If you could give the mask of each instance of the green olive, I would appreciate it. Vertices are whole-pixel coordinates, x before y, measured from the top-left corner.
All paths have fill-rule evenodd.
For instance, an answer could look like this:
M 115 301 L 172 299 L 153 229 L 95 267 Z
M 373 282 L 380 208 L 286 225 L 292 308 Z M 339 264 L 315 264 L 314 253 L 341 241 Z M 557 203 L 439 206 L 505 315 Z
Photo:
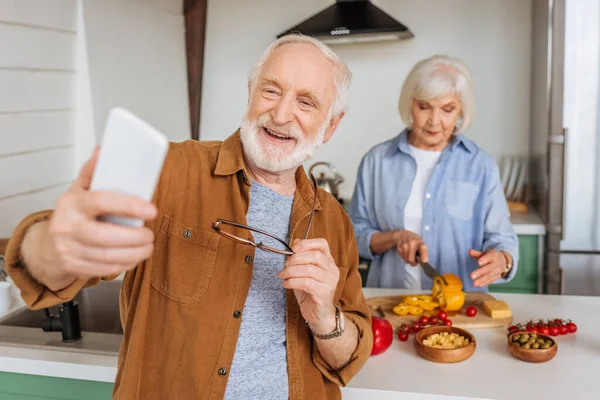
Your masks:
M 517 342 L 520 338 L 520 334 L 515 334 L 517 335 L 514 335 L 511 339 L 512 342 Z
M 553 341 L 551 340 L 547 340 L 546 343 L 547 344 L 550 346 L 554 345 L 553 344 Z
M 542 345 L 542 349 L 547 349 L 551 347 L 551 345 L 547 343 L 545 343 Z
M 523 336 L 521 336 L 519 340 L 519 343 L 523 344 L 527 342 L 528 341 L 528 337 L 525 335 Z
M 532 348 L 530 347 L 532 346 L 528 343 L 525 344 L 521 347 L 528 349 Z
M 534 349 L 538 349 L 540 348 L 540 344 L 536 342 L 537 343 L 535 343 L 530 346 Z
M 534 332 L 530 334 L 530 337 L 536 339 L 537 339 L 537 334 Z
M 536 342 L 537 343 L 541 345 L 543 345 L 545 343 L 544 339 L 538 338 Z

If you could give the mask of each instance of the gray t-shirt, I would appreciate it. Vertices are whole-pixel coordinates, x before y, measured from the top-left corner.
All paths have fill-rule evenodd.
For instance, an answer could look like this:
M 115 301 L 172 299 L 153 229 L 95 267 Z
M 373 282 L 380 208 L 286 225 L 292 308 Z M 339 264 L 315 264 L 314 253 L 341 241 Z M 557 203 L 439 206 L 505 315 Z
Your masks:
M 286 294 L 277 273 L 284 268 L 285 256 L 257 249 L 255 253 L 252 279 L 242 316 L 240 331 L 226 389 L 225 399 L 262 399 L 288 399 L 288 382 L 286 340 Z M 281 195 L 258 183 L 252 182 L 247 220 L 248 225 L 273 234 L 289 243 L 289 224 L 294 196 Z M 285 249 L 280 243 L 266 236 L 252 232 L 254 240 L 279 249 Z

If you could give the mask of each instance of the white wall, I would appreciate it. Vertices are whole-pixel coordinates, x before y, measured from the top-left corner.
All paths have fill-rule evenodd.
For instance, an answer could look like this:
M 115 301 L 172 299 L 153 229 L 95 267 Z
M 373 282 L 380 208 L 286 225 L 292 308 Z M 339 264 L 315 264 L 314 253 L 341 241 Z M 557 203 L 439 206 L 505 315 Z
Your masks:
M 163 131 L 173 142 L 190 138 L 183 11 L 183 0 L 0 0 L 0 237 L 8 237 L 22 218 L 35 211 L 54 207 L 56 199 L 68 188 L 95 145 L 101 138 L 108 110 L 115 105 L 125 106 Z
M 332 48 L 347 61 L 354 74 L 349 111 L 333 138 L 319 153 L 313 161 L 327 160 L 334 163 L 346 179 L 341 188 L 341 196 L 350 197 L 353 190 L 358 163 L 368 148 L 399 133 L 403 127 L 396 106 L 403 79 L 416 61 L 436 53 L 447 53 L 463 59 L 472 70 L 478 110 L 477 118 L 467 135 L 496 157 L 506 154 L 529 155 L 532 0 L 372 0 L 375 4 L 409 27 L 416 36 L 412 40 L 400 42 L 352 45 L 337 45 Z M 202 108 L 201 140 L 223 139 L 237 129 L 245 111 L 247 99 L 247 73 L 264 49 L 279 33 L 334 2 L 330 0 L 258 0 L 251 2 L 240 0 L 209 0 L 205 55 Z
M 30 212 L 53 207 L 58 196 L 66 190 L 74 175 L 74 168 L 75 70 L 76 19 L 77 0 L 0 0 L 0 237 L 9 237 L 17 223 Z
M 94 145 L 100 142 L 109 110 L 114 106 L 119 105 L 127 108 L 147 121 L 166 134 L 171 141 L 180 141 L 190 138 L 185 45 L 185 31 L 182 0 L 81 0 L 82 7 L 80 16 L 81 37 L 77 65 L 82 75 L 78 83 L 78 96 L 80 100 L 81 112 L 78 122 L 77 168 L 88 158 Z

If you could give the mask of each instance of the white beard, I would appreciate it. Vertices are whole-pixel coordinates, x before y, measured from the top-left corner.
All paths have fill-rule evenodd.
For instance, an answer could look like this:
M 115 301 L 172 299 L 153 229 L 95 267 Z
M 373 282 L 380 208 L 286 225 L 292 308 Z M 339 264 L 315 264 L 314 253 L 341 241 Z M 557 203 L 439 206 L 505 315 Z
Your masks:
M 271 172 L 280 172 L 295 169 L 311 157 L 318 151 L 323 144 L 325 132 L 329 123 L 329 118 L 327 118 L 318 131 L 315 139 L 311 141 L 297 128 L 291 124 L 279 126 L 274 124 L 269 114 L 263 114 L 258 120 L 252 121 L 244 120 L 240 128 L 241 139 L 246 157 L 260 169 Z M 297 140 L 297 145 L 291 153 L 286 155 L 279 146 L 268 143 L 266 144 L 261 143 L 259 136 L 263 127 L 280 132 L 292 137 Z

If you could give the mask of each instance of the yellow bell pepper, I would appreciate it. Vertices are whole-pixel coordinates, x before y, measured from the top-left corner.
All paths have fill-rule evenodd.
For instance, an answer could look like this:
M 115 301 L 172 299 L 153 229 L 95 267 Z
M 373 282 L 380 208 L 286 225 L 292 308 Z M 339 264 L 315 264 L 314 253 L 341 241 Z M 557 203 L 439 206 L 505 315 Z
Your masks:
M 465 301 L 465 295 L 462 290 L 463 286 L 459 277 L 454 274 L 444 274 L 443 276 L 448 284 L 447 286 L 440 277 L 435 278 L 432 289 L 432 297 L 439 305 L 442 310 L 447 311 L 457 311 L 461 309 Z
M 402 303 L 401 303 L 394 307 L 393 306 L 393 310 L 397 315 L 404 316 L 408 315 L 408 306 Z
M 410 315 L 408 314 L 415 316 L 423 314 L 423 309 L 420 307 L 401 303 L 394 307 L 393 306 L 393 311 L 398 315 L 403 316 Z

